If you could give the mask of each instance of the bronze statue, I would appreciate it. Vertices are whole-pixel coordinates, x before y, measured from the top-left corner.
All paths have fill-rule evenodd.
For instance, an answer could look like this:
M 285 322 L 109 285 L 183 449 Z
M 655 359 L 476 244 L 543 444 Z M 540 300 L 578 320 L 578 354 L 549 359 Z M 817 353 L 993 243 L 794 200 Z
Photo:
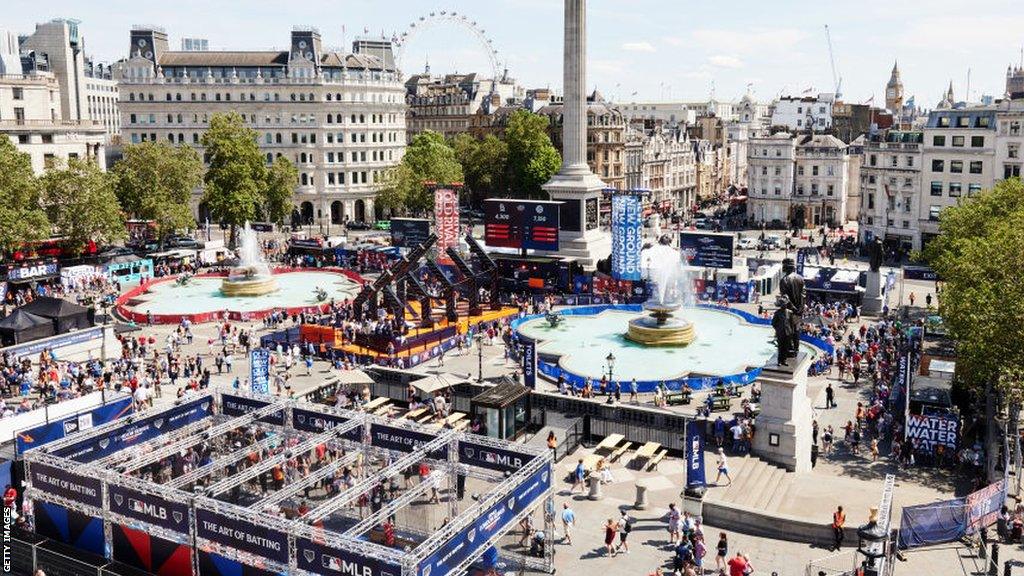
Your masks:
M 792 258 L 785 258 L 782 263 L 783 277 L 780 282 L 780 302 L 784 297 L 783 307 L 787 313 L 788 329 L 786 333 L 788 340 L 785 350 L 788 358 L 796 358 L 799 348 L 800 334 L 806 299 L 804 279 L 796 272 L 795 263 Z M 780 346 L 780 355 L 783 350 Z M 779 364 L 785 365 L 784 361 Z
M 772 318 L 771 324 L 775 332 L 775 341 L 778 353 L 778 365 L 786 367 L 788 358 L 792 357 L 791 351 L 792 339 L 792 326 L 789 319 L 790 314 L 788 309 L 789 305 L 788 298 L 781 294 L 776 301 L 777 308 Z
M 878 272 L 883 262 L 884 256 L 884 248 L 882 240 L 877 237 L 869 244 L 868 249 L 870 260 L 870 270 L 874 272 Z

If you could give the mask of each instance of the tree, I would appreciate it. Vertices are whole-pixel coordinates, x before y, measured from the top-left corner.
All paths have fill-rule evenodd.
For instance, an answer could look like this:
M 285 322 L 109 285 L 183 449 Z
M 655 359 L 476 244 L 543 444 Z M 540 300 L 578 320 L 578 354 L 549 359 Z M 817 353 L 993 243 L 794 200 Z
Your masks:
M 190 203 L 193 192 L 202 182 L 203 172 L 202 162 L 196 150 L 187 146 L 175 147 L 166 143 L 145 142 L 127 146 L 124 150 L 123 159 L 116 164 L 112 171 L 115 178 L 115 191 L 123 209 L 130 217 L 154 221 L 161 246 L 166 237 L 178 229 L 192 227 L 195 223 Z
M 265 160 L 256 143 L 257 135 L 255 131 L 245 126 L 243 118 L 239 114 L 232 112 L 227 114 L 216 114 L 211 117 L 209 129 L 203 134 L 202 140 L 208 159 L 208 168 L 204 177 L 205 188 L 204 199 L 213 218 L 230 226 L 230 244 L 234 247 L 237 227 L 256 218 L 258 206 L 265 206 L 268 172 Z
M 292 209 L 291 198 L 299 179 L 298 171 L 292 162 L 283 156 L 278 156 L 267 172 L 266 188 L 263 201 L 260 211 L 262 217 L 276 224 L 283 224 L 286 218 L 290 216 Z
M 114 188 L 114 178 L 108 173 L 101 170 L 94 162 L 71 158 L 66 165 L 58 164 L 48 169 L 41 179 L 42 187 L 42 203 L 51 224 L 63 236 L 68 247 L 79 252 L 91 241 L 101 244 L 107 244 L 124 238 L 126 233 L 120 206 Z
M 547 134 L 548 118 L 533 114 L 525 110 L 518 110 L 510 115 L 506 128 L 504 140 L 507 147 L 507 178 L 512 195 L 518 197 L 543 197 L 544 193 L 541 187 L 559 170 L 562 160 Z
M 405 154 L 400 164 L 388 171 L 376 199 L 378 204 L 397 213 L 420 212 L 431 209 L 433 205 L 433 196 L 427 192 L 424 182 L 429 181 L 448 184 L 464 181 L 462 167 L 456 158 L 454 150 L 447 144 L 441 134 L 427 130 L 416 135 L 410 145 L 406 147 Z
M 999 182 L 995 187 L 942 212 L 939 226 L 941 234 L 929 243 L 924 252 L 925 259 L 944 281 L 938 310 L 957 346 L 957 377 L 977 390 L 987 385 L 997 385 L 1001 376 L 1007 369 L 1024 368 L 1024 276 L 1024 186 L 1018 178 Z
M 0 136 L 0 250 L 9 253 L 29 241 L 44 239 L 48 236 L 49 226 L 45 213 L 41 208 L 39 196 L 39 181 L 34 176 L 29 155 L 18 151 L 7 136 Z
M 505 142 L 492 135 L 488 135 L 480 141 L 468 134 L 462 133 L 453 138 L 451 144 L 464 172 L 466 188 L 472 195 L 472 204 L 477 204 L 483 199 L 506 193 L 506 175 L 508 156 L 508 148 Z

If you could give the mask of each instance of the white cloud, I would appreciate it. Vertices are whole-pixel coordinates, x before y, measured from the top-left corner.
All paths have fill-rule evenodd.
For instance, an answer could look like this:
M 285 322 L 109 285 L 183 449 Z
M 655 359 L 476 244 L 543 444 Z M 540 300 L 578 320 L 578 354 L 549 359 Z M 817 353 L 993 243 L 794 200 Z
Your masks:
M 708 58 L 708 62 L 713 66 L 721 68 L 728 68 L 735 69 L 743 67 L 744 63 L 737 57 L 728 55 L 713 55 Z
M 739 54 L 761 53 L 766 51 L 777 52 L 790 50 L 808 35 L 799 29 L 786 28 L 772 29 L 733 30 L 723 29 L 704 29 L 692 31 L 691 47 L 700 48 L 712 53 L 721 52 L 729 52 Z
M 633 52 L 656 52 L 656 48 L 651 43 L 644 41 L 640 42 L 631 42 L 623 43 L 621 47 L 623 50 Z

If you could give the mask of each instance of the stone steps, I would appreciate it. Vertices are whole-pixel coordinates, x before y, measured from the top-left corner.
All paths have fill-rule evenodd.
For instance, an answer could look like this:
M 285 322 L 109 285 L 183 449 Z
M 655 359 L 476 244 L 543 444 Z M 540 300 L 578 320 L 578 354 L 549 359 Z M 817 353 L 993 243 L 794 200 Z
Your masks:
M 781 468 L 755 457 L 747 456 L 730 459 L 730 473 L 734 481 L 730 486 L 710 488 L 706 499 L 728 505 L 730 504 L 763 512 L 778 511 L 785 500 L 793 483 L 792 475 Z M 714 460 L 710 458 L 709 481 L 713 480 L 713 474 L 718 474 L 714 468 Z

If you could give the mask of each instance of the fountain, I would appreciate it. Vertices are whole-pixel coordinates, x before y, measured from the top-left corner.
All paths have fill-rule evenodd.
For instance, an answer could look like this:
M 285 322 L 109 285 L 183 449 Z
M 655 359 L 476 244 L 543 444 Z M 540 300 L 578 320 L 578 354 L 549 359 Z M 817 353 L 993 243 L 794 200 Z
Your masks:
M 247 221 L 239 236 L 238 259 L 239 263 L 221 283 L 221 292 L 226 296 L 243 297 L 261 296 L 278 290 L 277 283 L 262 255 L 255 232 L 250 227 Z
M 693 306 L 693 296 L 688 276 L 682 268 L 679 252 L 671 247 L 671 238 L 666 234 L 659 238 L 658 243 L 641 251 L 641 261 L 648 281 L 652 287 L 652 295 L 643 305 L 644 309 L 649 311 L 650 315 L 636 318 L 629 321 L 626 337 L 631 341 L 647 346 L 685 346 L 693 342 L 696 337 L 694 322 L 673 316 L 673 312 L 685 305 Z

